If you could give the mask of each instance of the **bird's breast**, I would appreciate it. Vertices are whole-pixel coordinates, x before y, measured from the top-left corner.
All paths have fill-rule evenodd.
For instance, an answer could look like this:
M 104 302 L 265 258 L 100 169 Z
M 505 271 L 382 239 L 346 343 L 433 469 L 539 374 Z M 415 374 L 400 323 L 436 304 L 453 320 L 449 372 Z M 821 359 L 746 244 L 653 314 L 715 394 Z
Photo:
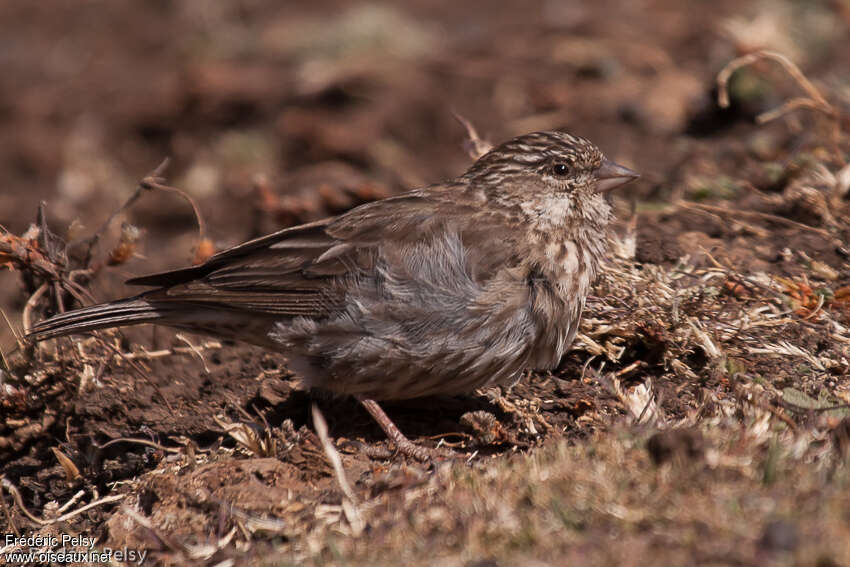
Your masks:
M 583 308 L 597 270 L 599 255 L 569 239 L 550 240 L 542 244 L 535 268 L 538 278 L 534 283 L 531 295 L 532 309 L 537 323 L 538 335 L 532 350 L 532 360 L 535 367 L 542 369 L 555 367 L 569 348 L 577 332 Z
M 542 270 L 551 281 L 557 293 L 563 297 L 566 302 L 574 298 L 584 298 L 589 292 L 590 286 L 596 273 L 598 260 L 593 254 L 588 254 L 585 247 L 577 245 L 573 240 L 562 240 L 558 241 L 550 241 L 543 246 L 543 255 L 541 263 Z

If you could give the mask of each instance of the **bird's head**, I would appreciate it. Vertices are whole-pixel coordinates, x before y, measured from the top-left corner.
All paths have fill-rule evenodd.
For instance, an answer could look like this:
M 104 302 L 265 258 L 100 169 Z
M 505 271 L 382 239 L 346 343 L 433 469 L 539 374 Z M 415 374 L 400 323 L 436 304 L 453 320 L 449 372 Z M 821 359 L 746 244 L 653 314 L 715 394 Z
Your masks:
M 581 223 L 582 220 L 601 225 L 606 224 L 611 213 L 603 195 L 611 190 L 637 178 L 639 174 L 607 159 L 597 147 L 585 138 L 557 131 L 529 133 L 512 139 L 492 149 L 476 161 L 462 177 L 469 184 L 483 188 L 488 199 L 500 204 L 519 208 L 535 223 L 540 223 L 542 227 Z

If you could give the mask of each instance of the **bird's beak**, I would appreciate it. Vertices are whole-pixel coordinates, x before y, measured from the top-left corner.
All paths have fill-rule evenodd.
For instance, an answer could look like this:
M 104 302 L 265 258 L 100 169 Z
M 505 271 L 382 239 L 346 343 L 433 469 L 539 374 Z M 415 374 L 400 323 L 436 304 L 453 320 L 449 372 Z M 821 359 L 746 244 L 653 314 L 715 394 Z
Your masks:
M 639 177 L 638 173 L 605 158 L 602 163 L 601 167 L 594 173 L 597 180 L 596 187 L 596 191 L 602 193 L 610 191 Z

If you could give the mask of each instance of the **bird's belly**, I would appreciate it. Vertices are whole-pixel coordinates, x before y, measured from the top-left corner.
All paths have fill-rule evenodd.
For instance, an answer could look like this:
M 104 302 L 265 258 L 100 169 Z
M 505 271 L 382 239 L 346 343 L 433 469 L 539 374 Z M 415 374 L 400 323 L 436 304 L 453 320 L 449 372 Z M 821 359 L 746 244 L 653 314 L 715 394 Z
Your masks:
M 397 360 L 390 356 L 382 360 L 350 360 L 344 363 L 337 361 L 329 368 L 312 357 L 300 355 L 290 356 L 290 365 L 308 386 L 318 388 L 342 395 L 349 395 L 378 400 L 401 400 L 436 395 L 454 395 L 472 392 L 481 387 L 510 384 L 517 380 L 525 366 L 517 361 L 498 361 L 494 360 L 472 361 L 456 364 L 452 364 L 453 352 L 433 359 L 411 360 Z
M 532 328 L 523 317 L 518 316 L 500 326 L 483 324 L 463 327 L 438 326 L 427 333 L 417 333 L 415 341 L 397 328 L 387 326 L 384 320 L 380 326 L 364 325 L 364 321 L 319 323 L 312 321 L 296 321 L 279 329 L 275 334 L 290 362 L 290 366 L 308 386 L 321 388 L 339 394 L 352 395 L 379 400 L 405 399 L 433 395 L 452 395 L 471 392 L 480 387 L 513 382 L 530 363 L 531 346 L 536 342 Z

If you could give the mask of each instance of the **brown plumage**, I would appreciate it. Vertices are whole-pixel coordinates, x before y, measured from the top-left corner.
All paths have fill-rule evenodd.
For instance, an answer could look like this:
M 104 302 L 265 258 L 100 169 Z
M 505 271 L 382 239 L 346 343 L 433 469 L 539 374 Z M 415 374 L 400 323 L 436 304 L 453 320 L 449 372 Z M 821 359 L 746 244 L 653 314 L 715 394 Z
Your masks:
M 485 154 L 458 178 L 358 207 L 340 216 L 284 230 L 219 253 L 200 266 L 132 279 L 129 283 L 157 287 L 136 297 L 68 312 L 37 324 L 30 335 L 36 340 L 112 326 L 153 323 L 247 341 L 283 352 L 306 384 L 360 398 L 402 450 L 421 458 L 425 453 L 405 440 L 372 400 L 400 399 L 435 394 L 452 394 L 515 381 L 524 368 L 554 368 L 574 338 L 587 293 L 604 253 L 610 209 L 602 193 L 637 177 L 636 173 L 610 162 L 588 140 L 560 132 L 538 132 L 512 139 Z

